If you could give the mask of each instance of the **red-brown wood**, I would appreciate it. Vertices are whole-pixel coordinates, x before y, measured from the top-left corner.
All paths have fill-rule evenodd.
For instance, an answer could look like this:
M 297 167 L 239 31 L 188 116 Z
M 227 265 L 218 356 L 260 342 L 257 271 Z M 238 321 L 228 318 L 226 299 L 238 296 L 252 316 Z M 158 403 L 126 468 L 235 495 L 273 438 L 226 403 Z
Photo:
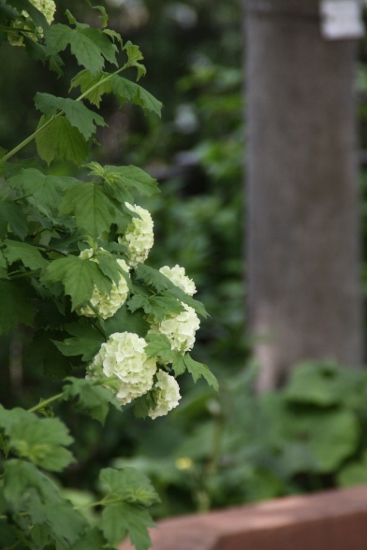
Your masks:
M 329 491 L 312 495 L 288 497 L 258 504 L 197 515 L 193 515 L 170 519 L 159 522 L 157 528 L 150 531 L 154 550 L 367 550 L 367 486 L 350 489 Z M 119 550 L 129 550 L 133 548 L 129 543 L 124 543 Z

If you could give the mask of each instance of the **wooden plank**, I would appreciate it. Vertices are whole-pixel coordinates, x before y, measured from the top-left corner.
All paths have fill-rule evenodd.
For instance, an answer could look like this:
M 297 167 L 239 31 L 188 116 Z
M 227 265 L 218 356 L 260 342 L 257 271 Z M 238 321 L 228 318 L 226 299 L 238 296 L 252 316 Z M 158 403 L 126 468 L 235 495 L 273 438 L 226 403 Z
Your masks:
M 157 529 L 150 530 L 154 550 L 332 550 L 367 550 L 367 486 L 349 489 L 328 491 L 312 495 L 288 497 L 267 502 L 199 515 L 193 515 L 164 520 L 158 523 Z M 133 548 L 128 542 L 121 546 L 119 550 L 129 550 Z

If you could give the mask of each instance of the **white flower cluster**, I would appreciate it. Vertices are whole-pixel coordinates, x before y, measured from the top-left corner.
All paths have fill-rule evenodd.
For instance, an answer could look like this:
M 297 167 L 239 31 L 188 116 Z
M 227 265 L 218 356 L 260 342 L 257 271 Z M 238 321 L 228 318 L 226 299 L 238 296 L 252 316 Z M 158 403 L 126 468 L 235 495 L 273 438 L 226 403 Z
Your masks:
M 116 383 L 115 390 L 118 398 L 122 404 L 126 404 L 130 402 L 134 399 L 143 395 L 153 387 L 153 377 L 157 369 L 155 358 L 148 359 L 144 349 L 148 343 L 145 340 L 134 333 L 124 332 L 122 333 L 115 333 L 111 335 L 106 343 L 103 343 L 100 350 L 88 367 L 87 378 L 93 379 L 101 376 L 107 379 L 115 379 Z
M 160 322 L 153 323 L 149 332 L 152 333 L 159 333 L 167 336 L 171 344 L 171 349 L 183 353 L 192 349 L 194 345 L 196 332 L 200 325 L 200 321 L 194 309 L 186 304 L 181 303 L 185 310 L 177 315 L 167 316 Z
M 40 11 L 45 17 L 48 23 L 51 24 L 54 18 L 54 14 L 56 10 L 56 6 L 54 1 L 52 0 L 30 0 L 30 3 Z
M 194 345 L 196 332 L 200 325 L 200 321 L 194 309 L 181 301 L 184 311 L 178 314 L 166 316 L 162 321 L 154 320 L 151 325 L 150 333 L 159 333 L 165 335 L 170 341 L 171 345 L 171 349 L 183 353 L 191 350 Z M 188 295 L 191 296 L 196 292 L 194 281 L 187 276 L 183 267 L 177 265 L 172 268 L 165 266 L 159 270 L 164 275 Z
M 125 302 L 128 296 L 129 290 L 128 284 L 124 276 L 122 274 L 117 286 L 113 281 L 110 293 L 102 293 L 95 285 L 90 301 L 93 307 L 103 319 L 107 319 L 113 316 L 117 311 Z M 77 307 L 76 312 L 81 315 L 88 317 L 96 317 L 96 312 L 88 305 Z M 93 249 L 86 249 L 80 253 L 80 257 L 84 260 L 90 259 L 98 263 L 98 259 L 91 259 L 93 255 Z M 129 270 L 129 267 L 123 259 L 116 259 L 121 268 L 128 274 Z
M 87 379 L 105 378 L 113 382 L 111 386 L 122 404 L 126 404 L 152 390 L 156 405 L 155 410 L 151 409 L 147 414 L 153 419 L 165 415 L 177 405 L 181 397 L 178 384 L 174 377 L 161 370 L 157 370 L 156 362 L 154 358 L 149 359 L 144 351 L 147 344 L 145 340 L 134 333 L 125 332 L 112 334 L 106 343 L 102 344 L 101 349 L 87 369 Z M 156 381 L 153 386 L 155 373 Z
M 174 284 L 190 296 L 196 293 L 196 287 L 194 281 L 187 276 L 186 277 L 185 269 L 176 264 L 172 269 L 167 266 L 162 267 L 159 271 L 169 279 Z
M 128 226 L 125 234 L 118 238 L 119 243 L 127 246 L 128 250 L 129 262 L 132 267 L 136 267 L 137 263 L 143 263 L 147 258 L 154 242 L 153 221 L 150 212 L 136 205 L 132 205 L 126 202 L 125 205 L 133 212 L 140 217 L 134 217 Z
M 177 406 L 181 397 L 179 390 L 180 389 L 178 384 L 174 377 L 161 370 L 159 370 L 156 375 L 156 381 L 153 387 L 153 397 L 156 403 L 156 408 L 149 411 L 148 414 L 152 419 L 165 415 L 171 410 Z

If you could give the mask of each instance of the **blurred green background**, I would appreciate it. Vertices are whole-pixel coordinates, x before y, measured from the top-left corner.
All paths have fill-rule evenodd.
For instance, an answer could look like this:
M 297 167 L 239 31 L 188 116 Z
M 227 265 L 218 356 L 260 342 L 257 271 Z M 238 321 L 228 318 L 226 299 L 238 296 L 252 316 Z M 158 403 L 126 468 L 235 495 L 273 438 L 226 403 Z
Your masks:
M 192 0 L 178 3 L 168 0 L 106 0 L 111 27 L 141 47 L 148 72 L 142 84 L 165 104 L 162 119 L 144 115 L 136 108 L 126 104 L 121 111 L 112 98 L 104 101 L 101 108 L 109 127 L 100 129 L 93 157 L 101 163 L 134 164 L 144 168 L 160 181 L 161 195 L 145 205 L 152 213 L 155 224 L 155 244 L 147 263 L 156 266 L 181 264 L 198 285 L 198 299 L 204 302 L 211 317 L 202 321 L 193 357 L 209 365 L 219 379 L 221 390 L 217 395 L 204 384 L 180 377 L 184 396 L 180 406 L 167 417 L 154 420 L 136 420 L 128 405 L 122 415 L 111 410 L 105 428 L 67 406 L 61 406 L 63 416 L 76 438 L 75 451 L 79 461 L 62 475 L 61 481 L 81 503 L 96 489 L 95 482 L 101 466 L 124 464 L 135 465 L 151 477 L 163 500 L 154 510 L 156 518 L 340 486 L 367 483 L 367 373 L 350 371 L 331 363 L 298 365 L 285 389 L 258 398 L 252 390 L 257 368 L 251 357 L 251 341 L 246 337 L 244 263 L 245 196 L 243 190 L 243 167 L 246 157 L 243 122 L 242 19 L 241 0 L 216 0 Z M 39 64 L 31 63 L 22 49 L 2 44 L 0 103 L 0 145 L 10 149 L 33 131 L 39 118 L 32 101 L 37 90 L 66 96 L 69 80 L 77 71 L 70 57 L 65 78 L 58 79 Z M 1 370 L 0 401 L 6 406 L 32 406 L 41 395 L 45 397 L 57 391 L 58 381 L 44 377 L 48 361 L 52 361 L 52 347 L 47 350 L 47 358 L 33 357 L 26 328 L 0 340 Z M 367 45 L 361 43 L 358 88 L 360 98 L 359 113 L 363 149 L 367 149 Z M 84 0 L 58 1 L 58 20 L 63 21 L 67 7 L 77 18 L 92 23 L 95 16 Z M 367 172 L 362 169 L 364 251 L 367 247 Z M 57 163 L 51 168 L 54 173 L 71 174 L 75 167 Z M 364 256 L 364 277 L 367 290 L 367 264 Z

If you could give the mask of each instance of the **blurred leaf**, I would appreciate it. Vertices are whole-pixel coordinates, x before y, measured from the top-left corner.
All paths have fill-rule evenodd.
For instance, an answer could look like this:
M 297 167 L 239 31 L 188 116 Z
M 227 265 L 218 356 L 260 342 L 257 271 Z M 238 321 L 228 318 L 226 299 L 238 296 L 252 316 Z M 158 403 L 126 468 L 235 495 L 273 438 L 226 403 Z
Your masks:
M 360 461 L 353 461 L 347 464 L 338 472 L 337 477 L 338 485 L 342 487 L 356 486 L 363 485 L 367 484 L 367 451 L 365 451 L 362 456 Z
M 16 286 L 12 281 L 0 280 L 0 302 L 2 305 L 2 314 L 0 320 L 0 334 L 7 334 L 11 329 L 16 327 L 20 322 L 27 326 L 31 326 L 34 318 L 34 310 L 32 306 L 28 301 L 27 297 L 23 289 Z
M 13 511 L 25 513 L 29 516 L 33 526 L 41 526 L 45 537 L 47 535 L 55 543 L 57 548 L 63 549 L 77 541 L 87 528 L 86 520 L 76 511 L 72 507 L 70 503 L 62 498 L 58 490 L 52 481 L 38 470 L 33 464 L 20 460 L 12 460 L 7 462 L 5 470 L 4 485 L 4 496 Z
M 64 387 L 64 395 L 63 399 L 68 400 L 78 398 L 76 406 L 89 413 L 91 417 L 97 420 L 103 425 L 109 410 L 109 405 L 112 404 L 119 410 L 121 410 L 121 405 L 114 395 L 111 390 L 95 384 L 93 380 L 80 379 L 69 377 L 65 379 L 67 383 Z
M 128 533 L 132 544 L 133 544 L 137 550 L 148 550 L 151 545 L 151 540 L 146 527 L 154 527 L 155 525 L 152 519 L 147 511 L 131 504 L 124 502 L 117 505 L 110 505 L 106 507 L 102 513 L 102 523 L 104 536 L 112 544 L 119 544 Z
M 120 498 L 123 502 L 136 503 L 148 506 L 160 500 L 148 477 L 134 468 L 127 467 L 120 469 L 107 468 L 102 470 L 100 476 L 100 480 L 103 484 L 104 490 L 112 499 Z
M 66 427 L 58 418 L 39 418 L 34 414 L 19 408 L 7 410 L 0 405 L 0 424 L 6 435 L 9 439 L 9 444 L 12 450 L 17 456 L 27 458 L 42 468 L 54 471 L 60 471 L 74 461 L 72 454 L 64 447 L 69 445 L 73 440 L 69 435 Z

